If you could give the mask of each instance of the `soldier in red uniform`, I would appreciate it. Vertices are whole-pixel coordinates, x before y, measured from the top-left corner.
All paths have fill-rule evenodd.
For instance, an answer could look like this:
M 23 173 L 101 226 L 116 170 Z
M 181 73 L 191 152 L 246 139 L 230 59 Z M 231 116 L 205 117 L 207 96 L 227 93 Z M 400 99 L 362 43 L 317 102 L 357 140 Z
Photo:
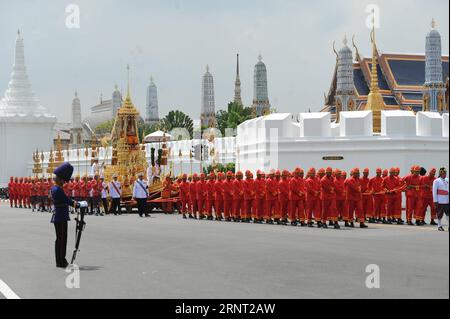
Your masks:
M 189 195 L 190 191 L 190 185 L 187 180 L 188 178 L 187 174 L 182 175 L 182 181 L 180 185 L 180 192 L 181 208 L 180 210 L 182 215 L 185 220 L 187 217 L 186 215 L 191 211 L 190 208 L 190 199 Z
M 370 177 L 369 179 L 370 170 L 366 167 L 363 172 L 363 176 L 360 180 L 362 191 L 362 198 L 363 211 L 365 218 L 365 219 L 369 221 L 369 223 L 375 223 L 375 220 L 373 216 L 373 201 L 372 190 L 370 187 Z
M 217 180 L 215 183 L 214 187 L 215 207 L 215 216 L 217 221 L 221 221 L 223 217 L 224 196 L 224 182 L 225 176 L 221 171 L 220 173 L 219 171 Z
M 225 221 L 229 222 L 233 219 L 231 219 L 233 206 L 233 201 L 234 191 L 233 182 L 234 184 L 233 173 L 229 170 L 226 175 L 226 179 L 223 183 L 223 201 L 224 199 L 223 209 Z
M 255 202 L 256 202 L 255 207 L 256 207 L 255 212 L 254 222 L 257 223 L 261 223 L 263 222 L 263 218 L 265 211 L 266 188 L 265 173 L 261 171 L 258 170 L 257 174 L 257 178 L 255 182 L 255 191 L 256 195 Z
M 279 202 L 279 208 L 276 216 L 275 221 L 278 225 L 286 225 L 288 221 L 288 217 L 290 217 L 291 208 L 290 195 L 290 182 L 289 178 L 290 176 L 290 172 L 286 170 L 282 171 L 282 176 L 278 186 L 279 190 L 278 200 Z
M 43 178 L 41 180 L 40 196 L 41 206 L 41 211 L 43 212 L 47 211 L 48 192 L 49 187 L 49 183 L 47 179 Z
M 420 167 L 415 165 L 411 170 L 412 174 L 408 175 L 404 180 L 406 185 L 407 207 L 407 221 L 408 225 L 413 225 L 413 216 L 416 220 L 416 225 L 421 227 L 424 223 L 421 212 L 421 186 Z
M 38 197 L 38 188 L 37 184 L 38 182 L 38 178 L 36 177 L 32 179 L 30 190 L 30 198 L 32 210 L 32 212 L 35 212 L 38 201 L 37 199 Z
M 275 177 L 275 172 L 276 171 L 272 170 L 269 175 L 267 180 L 266 181 L 266 196 L 265 207 L 264 218 L 266 223 L 269 224 L 273 224 L 273 220 L 272 218 L 274 215 L 275 210 L 276 212 L 276 204 L 278 200 L 278 183 Z
M 239 171 L 236 174 L 236 178 L 234 182 L 233 183 L 233 218 L 234 222 L 238 222 L 242 220 L 243 218 L 242 214 L 243 216 L 244 204 L 244 188 L 243 173 Z
M 216 176 L 214 172 L 211 172 L 209 176 L 208 180 L 206 184 L 207 191 L 206 204 L 206 209 L 207 219 L 209 220 L 213 220 L 213 208 L 215 211 L 215 198 L 214 194 L 215 192 L 215 188 Z
M 392 223 L 392 220 L 390 220 L 387 214 L 387 202 L 386 193 L 383 199 L 382 212 L 382 216 L 386 216 L 387 221 Z M 382 176 L 383 180 L 387 177 L 389 176 L 389 171 L 388 169 L 384 169 L 382 173 Z
M 89 183 L 88 179 L 86 175 L 84 175 L 80 183 L 80 196 L 82 200 L 88 202 L 89 198 Z
M 14 180 L 13 188 L 14 192 L 14 204 L 15 208 L 18 208 L 19 196 L 19 178 L 17 177 L 15 177 Z
M 8 193 L 10 205 L 11 208 L 13 208 L 14 204 L 15 191 L 14 186 L 14 178 L 12 177 L 10 177 L 10 180 L 8 184 Z
M 374 218 L 376 222 L 382 222 L 383 224 L 387 224 L 392 223 L 387 220 L 386 211 L 383 211 L 383 206 L 385 202 L 385 193 L 383 185 L 382 169 L 377 167 L 376 172 L 376 176 L 371 179 L 369 183 L 368 188 L 372 190 L 373 202 L 373 212 Z
M 382 187 L 384 188 L 386 201 L 386 208 L 388 221 L 393 222 L 397 222 L 397 224 L 401 225 L 404 223 L 401 217 L 401 213 L 398 212 L 398 202 L 399 200 L 398 193 L 401 193 L 401 185 L 399 180 L 396 175 L 396 168 L 391 168 L 389 172 L 389 176 L 385 177 L 383 180 Z
M 201 172 L 199 181 L 197 183 L 197 190 L 196 188 L 197 194 L 197 206 L 199 214 L 199 219 L 201 220 L 205 218 L 206 207 L 207 187 L 206 181 L 206 177 L 204 173 L 202 173 Z
M 198 210 L 197 191 L 198 174 L 194 174 L 192 177 L 192 180 L 189 185 L 189 198 L 191 209 L 189 213 L 189 218 L 194 219 L 196 219 Z
M 344 217 L 348 215 L 348 208 L 346 200 L 346 190 L 345 183 L 346 177 L 344 178 L 341 170 L 337 169 L 336 168 L 334 172 L 335 178 L 335 182 L 336 204 L 336 211 L 338 218 L 338 220 L 344 220 Z
M 403 196 L 402 196 L 405 191 L 406 194 L 406 184 L 405 179 L 400 176 L 400 169 L 401 168 L 397 167 L 395 169 L 395 175 L 399 182 L 399 191 L 395 194 L 397 194 L 397 202 L 396 213 L 395 213 L 398 217 L 398 215 L 402 216 L 402 206 Z M 406 200 L 406 211 L 407 209 L 408 203 Z
M 319 178 L 316 175 L 316 171 L 314 168 L 310 168 L 308 172 L 308 177 L 306 181 L 307 196 L 306 197 L 306 209 L 308 220 L 308 226 L 313 228 L 314 223 L 314 219 L 316 220 L 319 228 L 322 227 L 321 206 L 321 187 Z
M 349 208 L 350 226 L 354 228 L 354 216 L 356 216 L 356 220 L 360 223 L 360 228 L 366 228 L 368 227 L 365 222 L 364 214 L 362 208 L 362 194 L 360 178 L 360 169 L 356 168 L 352 170 L 351 177 L 347 180 L 346 184 L 347 192 L 347 200 Z
M 250 222 L 253 217 L 254 219 L 256 215 L 255 213 L 256 209 L 255 204 L 256 204 L 255 200 L 256 196 L 255 189 L 255 182 L 253 178 L 253 174 L 249 171 L 246 171 L 246 179 L 244 182 L 244 202 L 243 217 L 242 215 L 243 222 L 248 223 Z
M 81 176 L 77 175 L 73 183 L 73 194 L 74 200 L 78 202 L 81 201 L 81 186 L 80 177 Z M 79 209 L 75 208 L 75 212 Z
M 27 194 L 28 196 L 27 200 L 28 208 L 30 209 L 32 208 L 31 199 L 31 192 L 32 184 L 34 180 L 33 178 L 29 177 L 28 180 L 28 190 L 27 188 L 28 192 Z
M 332 226 L 336 229 L 340 228 L 338 221 L 336 206 L 335 178 L 332 176 L 333 170 L 330 166 L 326 170 L 326 175 L 320 180 L 321 190 L 322 212 L 322 227 L 327 229 L 327 221 L 329 221 L 331 226 Z
M 17 191 L 18 198 L 18 202 L 19 208 L 23 208 L 23 204 L 24 192 L 23 178 L 21 177 L 20 176 L 18 183 L 16 187 Z
M 305 210 L 305 206 L 306 192 L 305 181 L 302 175 L 302 168 L 295 168 L 293 175 L 294 177 L 288 181 L 289 189 L 289 219 L 292 226 L 297 226 L 297 221 L 299 220 L 302 227 L 306 226 L 305 219 L 306 221 Z
M 436 217 L 436 211 L 433 199 L 432 188 L 433 190 L 433 184 L 436 178 L 436 169 L 432 168 L 429 173 L 429 174 L 421 177 L 421 186 L 422 184 L 421 193 L 422 202 L 421 213 L 421 220 L 425 223 L 426 212 L 429 206 L 431 213 L 431 225 L 438 225 L 435 221 Z

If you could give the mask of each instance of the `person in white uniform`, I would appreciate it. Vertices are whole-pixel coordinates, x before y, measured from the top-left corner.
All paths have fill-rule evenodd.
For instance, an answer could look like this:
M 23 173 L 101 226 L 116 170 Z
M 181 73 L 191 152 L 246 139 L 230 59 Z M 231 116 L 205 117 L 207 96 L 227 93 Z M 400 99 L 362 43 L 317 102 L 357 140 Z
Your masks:
M 148 187 L 146 181 L 144 180 L 144 176 L 143 172 L 138 174 L 138 179 L 135 181 L 133 189 L 133 197 L 136 201 L 138 206 L 138 212 L 140 217 L 149 217 L 149 214 L 147 212 L 147 203 L 148 193 L 147 189 Z
M 439 172 L 439 178 L 436 179 L 433 184 L 433 200 L 435 204 L 438 221 L 438 231 L 445 231 L 442 225 L 442 219 L 445 214 L 448 223 L 449 219 L 449 181 L 447 177 L 447 171 L 445 168 L 441 168 Z
M 118 178 L 117 174 L 113 174 L 113 179 L 109 184 L 109 192 L 112 202 L 110 209 L 110 214 L 112 213 L 115 215 L 119 214 L 120 216 L 121 214 L 120 201 L 122 193 L 122 189 L 121 184 L 118 180 Z

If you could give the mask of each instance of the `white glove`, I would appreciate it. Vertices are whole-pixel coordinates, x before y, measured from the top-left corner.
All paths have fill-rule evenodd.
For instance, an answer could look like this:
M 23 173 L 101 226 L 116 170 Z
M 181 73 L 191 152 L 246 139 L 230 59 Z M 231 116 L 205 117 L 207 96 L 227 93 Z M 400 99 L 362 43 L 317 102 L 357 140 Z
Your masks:
M 88 207 L 88 203 L 86 201 L 83 201 L 79 202 L 80 209 L 81 208 L 87 208 Z

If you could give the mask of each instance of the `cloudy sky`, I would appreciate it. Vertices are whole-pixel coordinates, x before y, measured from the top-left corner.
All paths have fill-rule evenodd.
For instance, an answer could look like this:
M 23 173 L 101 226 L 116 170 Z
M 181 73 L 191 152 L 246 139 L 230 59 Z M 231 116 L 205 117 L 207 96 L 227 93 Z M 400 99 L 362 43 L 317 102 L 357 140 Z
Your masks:
M 430 27 L 432 17 L 436 18 L 443 40 L 443 54 L 449 55 L 449 2 L 445 0 L 319 0 L 311 1 L 289 0 L 139 0 L 121 1 L 117 0 L 0 0 L 0 95 L 6 89 L 12 64 L 16 32 L 19 27 L 25 39 L 26 61 L 34 90 L 44 105 L 63 122 L 70 121 L 70 107 L 74 92 L 78 90 L 83 109 L 83 117 L 88 115 L 89 108 L 99 102 L 101 92 L 108 99 L 116 83 L 126 90 L 126 64 L 131 66 L 133 100 L 140 110 L 144 112 L 145 92 L 150 76 L 154 76 L 159 92 L 160 116 L 172 109 L 180 109 L 195 118 L 199 116 L 201 100 L 201 79 L 208 63 L 214 76 L 217 109 L 224 108 L 233 97 L 236 53 L 241 54 L 241 77 L 244 103 L 250 105 L 253 97 L 253 67 L 261 53 L 268 69 L 269 93 L 272 104 L 281 112 L 301 112 L 309 109 L 319 110 L 323 103 L 323 95 L 329 88 L 335 59 L 332 50 L 333 40 L 340 46 L 345 33 L 349 38 L 355 34 L 360 53 L 370 55 L 370 37 L 366 24 L 368 4 L 377 4 L 380 9 L 380 28 L 378 32 L 378 48 L 384 52 L 424 53 L 425 36 Z M 66 28 L 66 6 L 76 3 L 80 9 L 80 29 Z

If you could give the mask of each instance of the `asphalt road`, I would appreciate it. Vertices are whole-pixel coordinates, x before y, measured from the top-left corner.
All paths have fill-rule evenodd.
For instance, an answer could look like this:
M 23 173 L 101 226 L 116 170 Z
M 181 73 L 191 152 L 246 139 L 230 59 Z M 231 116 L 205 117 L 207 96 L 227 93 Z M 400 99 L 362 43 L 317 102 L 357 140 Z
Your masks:
M 190 220 L 183 220 L 178 216 L 154 215 L 150 218 L 140 218 L 135 215 L 124 216 L 87 217 L 87 227 L 82 239 L 81 248 L 77 261 L 80 268 L 80 288 L 67 289 L 66 284 L 67 275 L 71 279 L 73 275 L 55 267 L 53 251 L 54 230 L 48 213 L 32 213 L 28 210 L 12 209 L 0 202 L 0 279 L 21 298 L 288 298 L 449 298 L 449 232 L 437 232 L 435 227 L 417 227 L 376 225 L 366 230 L 358 229 L 324 230 L 285 226 L 243 224 Z M 366 267 L 371 264 L 379 265 L 380 272 L 380 289 L 366 288 Z M 75 222 L 69 224 L 68 260 L 73 251 Z

